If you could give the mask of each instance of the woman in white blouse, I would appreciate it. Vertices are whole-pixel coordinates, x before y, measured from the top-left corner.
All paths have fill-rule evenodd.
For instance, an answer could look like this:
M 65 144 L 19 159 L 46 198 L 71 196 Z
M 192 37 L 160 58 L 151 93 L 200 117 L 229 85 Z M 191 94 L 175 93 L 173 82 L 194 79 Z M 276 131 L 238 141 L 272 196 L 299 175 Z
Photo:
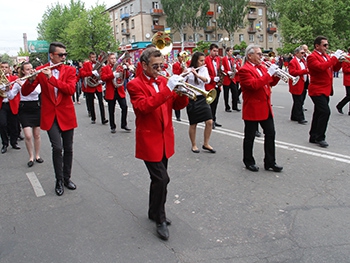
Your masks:
M 204 139 L 202 149 L 209 151 L 211 154 L 216 152 L 213 147 L 209 145 L 209 140 L 211 133 L 213 120 L 210 106 L 206 103 L 206 99 L 200 92 L 195 92 L 197 96 L 197 100 L 190 100 L 188 106 L 186 108 L 190 125 L 189 130 L 189 135 L 192 145 L 191 149 L 195 154 L 200 152 L 196 144 L 196 130 L 197 124 L 204 121 L 205 123 L 204 135 Z M 202 90 L 205 91 L 204 85 L 210 82 L 210 78 L 208 70 L 205 66 L 205 54 L 201 52 L 195 52 L 192 56 L 191 63 L 188 69 L 190 72 L 185 78 L 186 82 L 193 85 Z
M 40 130 L 40 103 L 39 96 L 42 91 L 39 84 L 32 93 L 27 96 L 20 94 L 19 115 L 20 122 L 22 126 L 24 132 L 25 138 L 25 143 L 29 156 L 29 162 L 27 163 L 28 167 L 32 167 L 34 164 L 34 160 L 38 163 L 43 163 L 43 160 L 40 156 L 40 147 L 41 143 Z M 7 92 L 8 97 L 11 101 L 21 90 L 21 85 L 25 82 L 18 79 L 11 90 Z M 32 65 L 28 62 L 24 62 L 20 68 L 19 77 L 21 78 L 32 73 L 33 69 Z M 33 137 L 34 139 L 34 145 L 33 142 Z

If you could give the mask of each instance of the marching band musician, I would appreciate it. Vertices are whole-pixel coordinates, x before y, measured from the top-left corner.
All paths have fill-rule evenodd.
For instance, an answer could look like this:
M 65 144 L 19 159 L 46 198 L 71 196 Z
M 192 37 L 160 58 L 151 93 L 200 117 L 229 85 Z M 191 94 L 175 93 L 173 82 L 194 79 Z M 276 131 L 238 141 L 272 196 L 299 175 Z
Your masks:
M 122 60 L 117 62 L 116 56 L 113 52 L 108 55 L 108 62 L 106 66 L 102 67 L 101 72 L 101 80 L 106 83 L 105 100 L 107 101 L 108 105 L 109 119 L 110 123 L 111 133 L 116 133 L 115 112 L 116 100 L 121 108 L 121 129 L 128 131 L 132 131 L 127 125 L 127 112 L 128 110 L 124 86 L 124 79 L 129 77 L 128 69 L 127 65 L 124 64 Z M 115 66 L 115 70 L 113 70 Z
M 49 47 L 50 62 L 45 65 L 41 66 L 42 72 L 26 80 L 22 86 L 21 92 L 23 96 L 27 96 L 34 91 L 39 83 L 41 87 L 41 111 L 40 128 L 47 131 L 52 147 L 52 158 L 56 180 L 55 192 L 60 197 L 64 192 L 64 186 L 71 190 L 75 190 L 76 186 L 71 180 L 71 174 L 73 158 L 73 142 L 74 130 L 77 126 L 77 122 L 75 110 L 72 97 L 75 91 L 76 77 L 76 68 L 66 65 L 60 65 L 55 68 L 51 69 L 45 67 L 65 61 L 67 55 L 65 45 L 59 42 L 52 42 Z
M 18 79 L 16 83 L 14 84 L 12 89 L 8 91 L 8 97 L 11 101 L 17 94 L 20 94 L 19 115 L 20 122 L 22 126 L 24 132 L 25 138 L 25 143 L 29 156 L 28 167 L 32 167 L 34 164 L 34 160 L 38 163 L 42 163 L 44 162 L 40 155 L 41 136 L 40 135 L 40 107 L 39 96 L 41 92 L 41 88 L 40 85 L 37 85 L 33 92 L 27 96 L 23 96 L 21 92 L 21 85 L 25 82 Z M 20 79 L 21 78 L 32 73 L 33 69 L 32 65 L 28 62 L 23 62 L 18 71 Z M 34 138 L 34 146 L 32 141 Z
M 340 114 L 344 114 L 342 109 L 349 101 L 350 103 L 350 63 L 346 62 L 348 63 L 342 63 L 343 79 L 343 84 L 345 87 L 346 91 L 346 95 L 336 106 L 337 109 Z M 350 46 L 348 49 L 348 56 L 350 56 Z M 350 107 L 349 110 L 348 115 L 350 115 Z
M 314 50 L 307 58 L 307 64 L 310 76 L 310 81 L 308 91 L 310 97 L 314 104 L 314 111 L 312 119 L 311 128 L 309 132 L 309 142 L 318 144 L 322 148 L 328 147 L 328 143 L 325 141 L 326 135 L 325 135 L 330 115 L 329 98 L 333 93 L 333 71 L 340 70 L 341 66 L 339 59 L 342 55 L 342 51 L 338 50 L 330 57 L 326 52 L 329 45 L 327 37 L 319 36 L 314 41 Z
M 204 121 L 205 122 L 204 135 L 204 139 L 202 149 L 209 151 L 211 153 L 216 153 L 212 146 L 209 145 L 209 141 L 212 130 L 212 115 L 210 106 L 206 102 L 206 98 L 199 92 L 195 91 L 197 99 L 195 100 L 190 100 L 186 108 L 190 125 L 189 130 L 189 135 L 191 143 L 191 151 L 194 153 L 199 153 L 200 151 L 196 144 L 196 132 L 197 124 Z M 189 69 L 191 73 L 190 73 L 185 77 L 185 81 L 201 90 L 205 91 L 205 84 L 210 82 L 210 77 L 207 68 L 203 65 L 205 65 L 205 54 L 201 52 L 195 52 L 192 56 L 190 67 Z
M 135 157 L 144 160 L 146 166 L 150 174 L 151 182 L 150 188 L 148 218 L 156 222 L 157 233 L 162 240 L 168 240 L 169 236 L 168 226 L 172 222 L 166 218 L 165 207 L 167 192 L 167 186 L 170 180 L 167 172 L 168 160 L 174 153 L 174 130 L 172 122 L 172 109 L 183 109 L 188 103 L 188 96 L 179 96 L 172 90 L 179 85 L 184 85 L 178 81 L 184 80 L 179 75 L 174 75 L 168 79 L 158 75 L 162 69 L 164 60 L 161 52 L 155 48 L 147 48 L 143 52 L 140 58 L 140 63 L 143 69 L 142 73 L 128 83 L 127 87 L 136 117 L 135 121 L 136 125 L 136 152 Z
M 247 169 L 253 172 L 257 172 L 259 168 L 256 164 L 253 155 L 253 146 L 256 132 L 258 128 L 258 124 L 260 124 L 265 135 L 264 142 L 264 150 L 265 154 L 264 161 L 264 167 L 266 171 L 271 169 L 276 172 L 281 172 L 283 167 L 277 165 L 275 158 L 275 131 L 272 107 L 271 104 L 271 87 L 276 85 L 280 79 L 274 76 L 279 66 L 272 64 L 267 70 L 266 67 L 261 65 L 263 55 L 259 45 L 250 44 L 246 49 L 245 56 L 246 61 L 238 73 L 239 74 L 243 97 L 243 104 L 242 117 L 245 124 L 243 146 L 243 161 Z
M 309 83 L 308 72 L 307 66 L 304 58 L 305 54 L 304 50 L 301 46 L 294 49 L 294 55 L 293 59 L 289 62 L 289 74 L 295 77 L 300 76 L 299 80 L 294 86 L 292 80 L 289 80 L 289 91 L 292 95 L 293 100 L 293 104 L 291 112 L 291 120 L 296 121 L 300 124 L 306 124 L 307 122 L 305 119 L 303 107 Z
M 233 109 L 234 110 L 239 112 L 238 105 L 238 90 L 234 79 L 236 74 L 236 62 L 234 57 L 233 56 L 233 50 L 231 47 L 227 47 L 225 51 L 227 55 L 222 58 L 222 64 L 224 68 L 225 75 L 223 79 L 223 89 L 224 93 L 225 111 L 227 112 L 232 112 Z M 231 92 L 232 99 L 232 111 L 229 104 L 229 92 Z
M 98 100 L 102 124 L 104 124 L 108 123 L 108 121 L 105 117 L 105 112 L 102 95 L 102 85 L 101 83 L 94 87 L 89 86 L 85 81 L 85 92 L 89 111 L 90 109 L 91 119 L 91 123 L 94 124 L 96 123 L 96 116 L 94 104 L 95 93 L 96 95 Z M 97 78 L 101 75 L 100 74 L 97 70 L 93 70 L 97 62 L 96 57 L 96 53 L 94 52 L 90 52 L 89 55 L 89 61 L 84 62 L 82 67 L 80 71 L 80 75 L 82 78 L 93 77 Z
M 212 111 L 213 123 L 213 128 L 214 130 L 217 125 L 217 127 L 221 127 L 222 125 L 216 122 L 216 112 L 220 94 L 221 91 L 222 81 L 223 76 L 221 71 L 222 61 L 221 57 L 218 55 L 219 47 L 214 43 L 210 45 L 210 53 L 205 59 L 205 63 L 209 73 L 210 78 L 210 82 L 207 84 L 205 84 L 205 89 L 208 91 L 212 89 L 216 89 L 217 95 L 215 99 L 210 105 Z
M 180 75 L 183 73 L 187 71 L 186 65 L 183 60 L 183 56 L 181 56 L 181 52 L 179 52 L 177 56 L 177 58 L 178 60 L 173 64 L 172 69 L 173 74 Z M 181 121 L 181 111 L 179 110 L 175 110 L 175 114 L 176 118 L 177 121 Z
M 9 140 L 13 149 L 19 150 L 21 148 L 17 143 L 17 139 L 19 134 L 18 123 L 18 115 L 17 117 L 19 106 L 20 96 L 18 93 L 15 98 L 11 100 L 7 98 L 0 97 L 0 131 L 2 142 L 2 147 L 1 152 L 2 154 L 6 153 L 9 145 Z M 19 77 L 11 75 L 11 70 L 8 62 L 1 62 L 1 69 L 9 82 L 16 80 Z M 9 88 L 12 89 L 13 85 Z

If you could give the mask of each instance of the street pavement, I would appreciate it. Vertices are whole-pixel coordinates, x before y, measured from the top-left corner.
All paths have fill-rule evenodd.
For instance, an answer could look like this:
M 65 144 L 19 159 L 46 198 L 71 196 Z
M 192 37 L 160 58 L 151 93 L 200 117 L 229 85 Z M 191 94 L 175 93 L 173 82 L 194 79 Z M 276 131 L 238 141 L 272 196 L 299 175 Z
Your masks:
M 257 174 L 246 170 L 242 161 L 243 121 L 239 112 L 224 113 L 223 97 L 221 93 L 217 121 L 224 126 L 214 129 L 209 143 L 218 151 L 212 154 L 201 149 L 203 138 L 203 125 L 198 125 L 197 142 L 201 152 L 197 154 L 191 152 L 186 111 L 182 110 L 181 122 L 174 121 L 176 140 L 176 152 L 169 162 L 170 181 L 166 207 L 167 215 L 173 222 L 169 227 L 170 239 L 164 242 L 157 237 L 154 223 L 147 219 L 149 183 L 149 176 L 143 161 L 134 158 L 135 118 L 129 101 L 128 126 L 133 130 L 127 133 L 118 126 L 115 134 L 110 133 L 109 125 L 102 125 L 97 107 L 97 124 L 90 124 L 83 97 L 81 105 L 76 105 L 79 127 L 75 130 L 72 181 L 77 184 L 77 190 L 73 191 L 66 189 L 64 195 L 58 198 L 54 191 L 55 182 L 51 157 L 51 149 L 46 132 L 42 131 L 42 164 L 36 163 L 31 168 L 27 167 L 28 157 L 23 140 L 19 142 L 21 150 L 8 149 L 7 153 L 0 155 L 0 263 L 40 262 L 99 263 L 125 263 L 261 263 L 294 262 L 311 263 L 350 262 L 350 230 L 348 221 L 350 217 L 350 179 L 349 175 L 350 151 L 348 105 L 341 116 L 334 107 L 345 94 L 341 73 L 334 81 L 335 94 L 330 102 L 332 112 L 327 131 L 328 148 L 322 148 L 308 142 L 308 134 L 314 105 L 308 96 L 305 102 L 307 125 L 301 125 L 289 120 L 292 101 L 287 85 L 281 81 L 273 90 L 273 107 L 275 115 L 277 163 L 285 168 L 281 173 L 263 170 L 263 138 L 257 138 L 254 147 L 254 155 L 260 170 Z M 121 120 L 118 106 L 116 112 L 117 123 Z

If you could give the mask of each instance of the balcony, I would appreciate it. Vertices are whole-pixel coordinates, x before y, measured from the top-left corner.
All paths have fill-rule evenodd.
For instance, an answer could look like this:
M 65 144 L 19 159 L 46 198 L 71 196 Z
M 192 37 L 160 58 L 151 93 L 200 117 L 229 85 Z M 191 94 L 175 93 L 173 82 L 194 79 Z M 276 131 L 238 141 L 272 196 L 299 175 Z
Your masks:
M 163 10 L 161 9 L 150 9 L 150 15 L 153 16 L 163 16 L 164 14 Z
M 277 30 L 277 28 L 275 27 L 268 27 L 267 29 L 267 33 L 270 34 L 274 34 Z
M 122 19 L 120 20 L 128 20 L 130 16 L 130 14 L 128 13 L 123 13 L 125 14 L 121 14 L 120 18 Z
M 152 32 L 164 31 L 164 25 L 152 25 L 152 29 L 151 27 Z
M 214 12 L 212 11 L 208 11 L 206 14 L 207 17 L 213 17 L 214 16 Z
M 130 34 L 129 29 L 122 29 L 121 31 L 122 35 L 124 35 L 129 36 Z
M 256 20 L 257 18 L 257 13 L 255 12 L 251 12 L 253 13 L 248 13 L 247 15 L 247 19 L 250 20 Z
M 215 26 L 208 26 L 204 28 L 204 32 L 207 33 L 211 33 L 215 31 Z
M 251 34 L 255 34 L 256 32 L 256 28 L 254 27 L 249 27 L 247 30 L 248 33 Z

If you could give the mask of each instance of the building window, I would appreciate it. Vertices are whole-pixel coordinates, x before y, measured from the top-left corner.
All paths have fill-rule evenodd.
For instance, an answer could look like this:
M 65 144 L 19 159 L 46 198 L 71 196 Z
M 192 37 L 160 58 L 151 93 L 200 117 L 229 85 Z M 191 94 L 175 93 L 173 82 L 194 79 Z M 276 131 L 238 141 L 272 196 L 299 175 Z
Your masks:
M 217 7 L 217 13 L 220 14 L 222 10 L 222 8 L 219 4 Z
M 249 34 L 249 41 L 250 43 L 254 43 L 254 34 Z
M 239 42 L 243 42 L 244 40 L 244 34 L 239 34 Z
M 183 35 L 183 40 L 186 41 L 187 41 L 187 34 L 185 32 Z
M 130 4 L 130 12 L 132 15 L 133 11 L 133 4 Z
M 122 41 L 123 46 L 125 43 L 125 38 L 123 36 Z
M 123 32 L 124 28 L 124 23 L 122 23 L 121 25 L 121 29 Z
M 273 42 L 273 34 L 269 34 L 268 37 L 268 42 L 271 43 Z
M 152 5 L 153 9 L 160 9 L 159 4 L 159 2 L 152 2 Z
M 131 28 L 133 29 L 135 27 L 134 20 L 133 18 L 131 21 Z
M 210 34 L 205 34 L 205 37 L 206 41 L 210 41 L 211 39 Z
M 120 20 L 122 20 L 123 9 L 121 7 L 120 12 Z
M 261 16 L 263 15 L 263 11 L 262 8 L 259 8 L 258 11 L 258 15 Z
M 135 41 L 135 35 L 132 35 L 131 39 L 131 43 L 134 43 Z
M 116 34 L 120 33 L 119 32 L 119 28 L 117 24 L 116 26 Z
M 223 34 L 217 34 L 217 38 L 219 41 L 223 38 Z

